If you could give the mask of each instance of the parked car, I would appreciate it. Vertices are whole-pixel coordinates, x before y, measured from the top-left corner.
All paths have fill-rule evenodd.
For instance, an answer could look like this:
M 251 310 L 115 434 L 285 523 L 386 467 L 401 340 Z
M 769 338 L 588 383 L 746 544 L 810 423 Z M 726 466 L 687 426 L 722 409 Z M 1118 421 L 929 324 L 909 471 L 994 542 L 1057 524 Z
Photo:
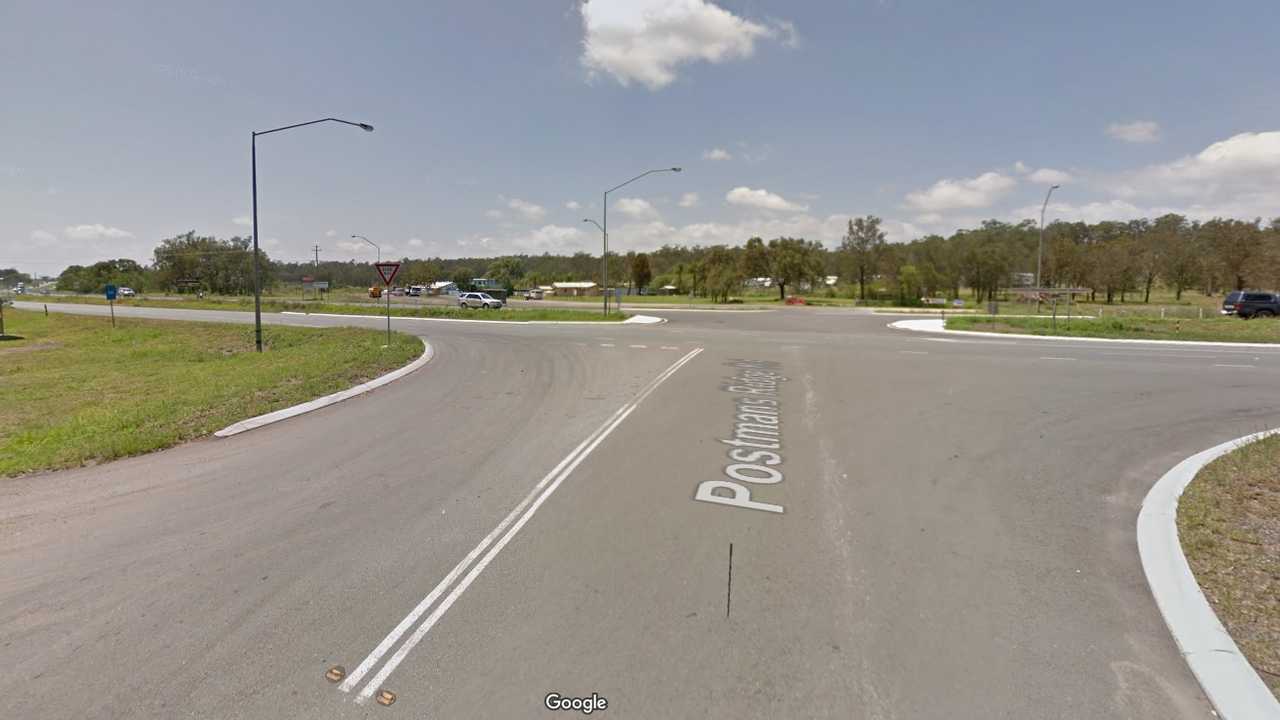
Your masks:
M 463 308 L 484 309 L 501 309 L 504 305 L 503 301 L 493 297 L 487 293 L 479 292 L 467 292 L 459 295 L 459 307 Z
M 524 298 L 527 300 L 539 300 L 543 299 L 544 294 L 541 289 L 532 289 L 524 291 Z
M 132 288 L 126 287 L 120 287 L 117 292 L 118 296 L 123 297 L 132 297 L 136 296 L 136 292 Z
M 1245 292 L 1235 306 L 1237 315 L 1245 320 L 1255 317 L 1273 317 L 1280 314 L 1280 295 L 1268 292 Z
M 408 288 L 407 294 L 410 296 L 417 297 L 423 295 L 426 291 L 426 286 L 418 285 L 413 285 Z
M 1222 315 L 1232 315 L 1236 313 L 1236 309 L 1238 304 L 1244 295 L 1244 291 L 1231 291 L 1224 298 L 1220 312 Z

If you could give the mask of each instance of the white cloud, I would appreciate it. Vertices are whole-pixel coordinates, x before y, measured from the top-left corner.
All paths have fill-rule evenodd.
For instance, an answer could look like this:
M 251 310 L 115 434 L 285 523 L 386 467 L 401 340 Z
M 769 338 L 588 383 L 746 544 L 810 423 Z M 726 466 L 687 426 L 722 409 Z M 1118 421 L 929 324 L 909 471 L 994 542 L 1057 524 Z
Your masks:
M 1149 209 L 1145 210 L 1123 200 L 1114 199 L 1105 201 L 1097 201 L 1080 204 L 1073 204 L 1065 202 L 1051 202 L 1046 209 L 1045 219 L 1046 225 L 1055 221 L 1096 223 L 1106 220 L 1121 221 L 1145 217 L 1154 217 L 1161 213 L 1152 213 Z M 1028 218 L 1038 220 L 1041 207 L 1038 203 L 1018 208 L 1012 211 L 1010 218 L 1019 220 Z
M 729 152 L 722 148 L 717 147 L 703 152 L 702 157 L 707 160 L 718 161 L 732 160 L 732 156 Z
M 752 57 L 757 40 L 779 37 L 785 42 L 794 42 L 795 29 L 784 21 L 774 21 L 774 27 L 740 17 L 707 0 L 591 0 L 581 4 L 584 33 L 582 63 L 592 77 L 603 71 L 625 86 L 635 81 L 652 90 L 660 89 L 675 81 L 678 66 L 698 61 L 719 63 Z
M 700 199 L 698 193 L 694 192 L 687 192 L 683 194 L 678 202 L 679 207 L 684 208 L 692 208 L 698 206 Z
M 246 215 L 237 216 L 232 219 L 232 223 L 238 226 L 247 227 L 252 226 L 252 221 L 251 217 Z
M 570 210 L 574 210 L 575 211 L 581 209 L 581 204 L 576 201 L 572 201 L 565 202 L 565 207 Z
M 501 210 L 493 209 L 489 209 L 491 210 L 486 210 L 484 214 L 486 218 L 493 220 L 499 220 L 503 218 L 503 214 Z
M 423 247 L 424 243 L 422 239 L 417 237 L 413 237 L 409 239 L 407 244 L 411 247 L 418 248 Z
M 42 229 L 38 229 L 30 232 L 30 239 L 39 244 L 45 245 L 54 243 L 57 239 L 54 234 Z
M 932 212 L 964 208 L 978 208 L 987 207 L 993 204 L 1011 190 L 1017 183 L 1017 179 L 995 172 L 988 172 L 973 178 L 940 180 L 926 190 L 908 193 L 906 197 L 907 206 L 923 211 Z
M 335 237 L 337 234 L 336 230 L 332 229 L 330 229 L 325 232 L 325 236 L 328 237 Z
M 546 214 L 546 210 L 541 206 L 534 203 L 517 198 L 512 198 L 508 203 L 508 207 L 516 212 L 527 221 L 532 222 L 536 222 L 542 220 Z
M 1151 143 L 1159 140 L 1161 129 L 1158 123 L 1151 121 L 1135 121 L 1128 123 L 1113 123 L 1107 126 L 1106 134 L 1115 139 L 1133 143 Z
M 132 233 L 118 228 L 106 226 L 100 224 L 81 224 L 64 228 L 64 235 L 68 238 L 75 240 L 120 239 L 133 237 Z
M 1045 184 L 1058 184 L 1071 182 L 1074 178 L 1071 174 L 1064 171 L 1048 168 L 1041 168 L 1032 172 L 1027 176 L 1028 180 L 1034 183 Z
M 1020 174 L 1025 174 L 1031 171 L 1031 170 L 1026 164 L 1019 160 L 1020 161 L 1015 162 L 1014 167 L 1015 171 Z
M 619 212 L 633 219 L 639 220 L 654 219 L 658 217 L 658 213 L 651 203 L 646 200 L 639 198 L 629 198 L 625 197 L 619 199 L 615 204 L 614 208 Z
M 808 210 L 807 206 L 791 202 L 776 194 L 763 189 L 753 189 L 743 186 L 731 189 L 726 195 L 726 201 L 732 204 L 770 210 L 798 212 Z

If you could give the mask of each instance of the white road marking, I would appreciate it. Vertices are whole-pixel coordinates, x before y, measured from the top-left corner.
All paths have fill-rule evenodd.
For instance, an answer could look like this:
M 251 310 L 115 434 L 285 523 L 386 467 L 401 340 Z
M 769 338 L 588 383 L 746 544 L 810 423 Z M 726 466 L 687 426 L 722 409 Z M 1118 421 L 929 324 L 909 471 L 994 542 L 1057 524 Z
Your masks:
M 601 342 L 600 347 L 605 347 L 610 348 L 615 347 L 615 343 L 602 343 Z
M 1042 356 L 1038 359 L 1043 360 L 1051 360 L 1072 361 L 1076 358 L 1064 357 Z
M 639 344 L 632 344 L 628 347 L 634 349 L 647 349 L 647 345 Z
M 899 353 L 906 354 L 912 354 L 925 355 L 930 354 L 926 351 L 904 350 L 900 350 Z
M 1212 366 L 1216 367 L 1231 368 L 1254 368 L 1257 366 L 1250 364 L 1224 364 L 1216 363 Z
M 663 350 L 677 350 L 680 349 L 676 346 L 661 346 L 662 351 Z
M 357 703 L 367 702 L 408 654 L 474 580 L 525 524 L 568 475 L 650 394 L 662 383 L 701 352 L 703 348 L 696 348 L 678 360 L 652 381 L 631 400 L 612 415 L 607 422 L 591 434 L 551 470 L 509 514 L 396 626 L 344 681 L 339 687 L 344 693 L 352 690 L 386 653 L 420 618 L 481 553 L 488 551 L 484 556 L 391 657 L 381 669 L 365 686 L 356 698 Z M 501 539 L 490 548 L 495 538 L 501 534 Z

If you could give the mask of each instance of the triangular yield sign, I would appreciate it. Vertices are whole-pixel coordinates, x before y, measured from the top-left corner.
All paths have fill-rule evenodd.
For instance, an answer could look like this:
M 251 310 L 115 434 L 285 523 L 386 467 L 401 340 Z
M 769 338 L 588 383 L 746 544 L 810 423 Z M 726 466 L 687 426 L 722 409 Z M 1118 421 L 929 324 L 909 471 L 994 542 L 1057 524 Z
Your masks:
M 381 262 L 374 264 L 377 271 L 384 282 L 384 284 L 389 286 L 396 275 L 400 267 L 400 262 Z

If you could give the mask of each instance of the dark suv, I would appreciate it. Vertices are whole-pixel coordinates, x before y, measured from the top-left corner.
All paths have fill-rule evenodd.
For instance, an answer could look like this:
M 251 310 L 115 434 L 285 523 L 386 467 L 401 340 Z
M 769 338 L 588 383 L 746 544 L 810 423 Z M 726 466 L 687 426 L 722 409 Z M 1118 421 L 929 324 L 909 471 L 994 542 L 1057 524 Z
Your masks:
M 1247 319 L 1255 317 L 1273 317 L 1280 313 L 1280 295 L 1266 292 L 1244 292 L 1235 304 L 1235 313 L 1242 318 Z
M 1242 291 L 1230 291 L 1224 298 L 1220 312 L 1223 315 L 1234 315 L 1236 312 L 1236 308 L 1245 293 Z

